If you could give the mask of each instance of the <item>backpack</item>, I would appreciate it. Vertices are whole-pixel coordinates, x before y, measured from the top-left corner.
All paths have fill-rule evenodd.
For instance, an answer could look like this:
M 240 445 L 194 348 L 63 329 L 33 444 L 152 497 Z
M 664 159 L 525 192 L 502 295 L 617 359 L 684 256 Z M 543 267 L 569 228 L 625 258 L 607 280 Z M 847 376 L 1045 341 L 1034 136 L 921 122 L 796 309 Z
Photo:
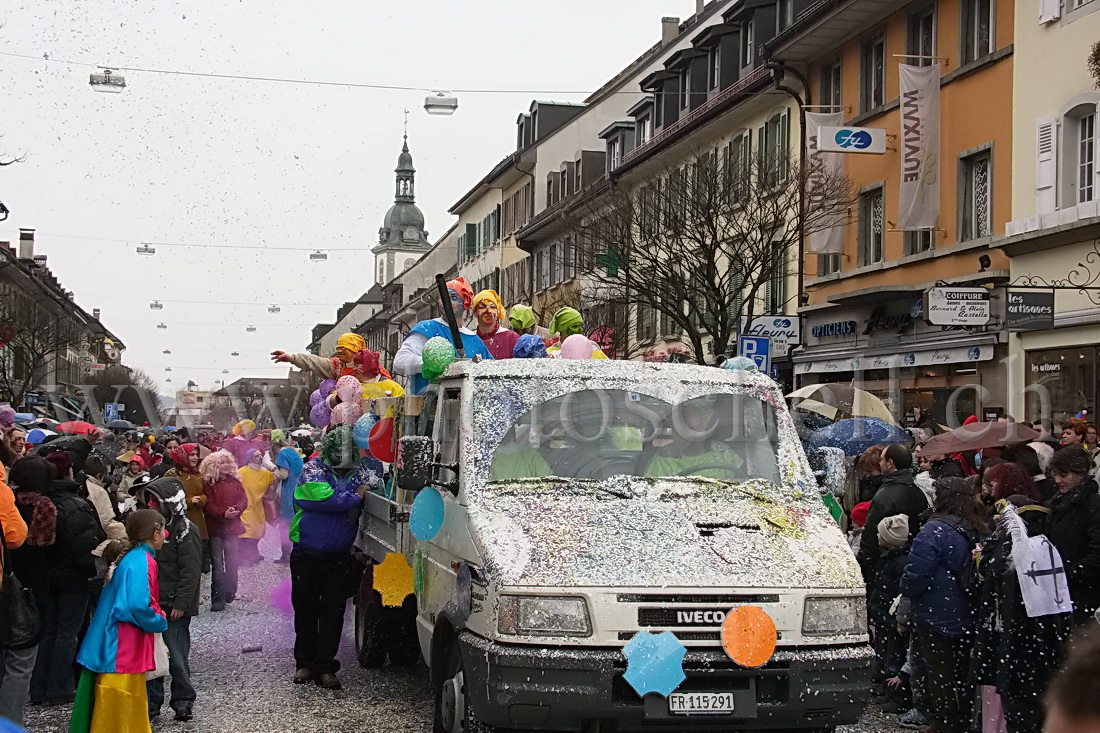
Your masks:
M 955 523 L 941 520 L 965 539 L 969 547 L 965 561 L 955 577 L 971 609 L 975 609 L 979 606 L 983 581 L 980 565 L 980 559 L 975 557 L 974 549 L 978 546 L 979 536 L 972 530 L 963 528 Z

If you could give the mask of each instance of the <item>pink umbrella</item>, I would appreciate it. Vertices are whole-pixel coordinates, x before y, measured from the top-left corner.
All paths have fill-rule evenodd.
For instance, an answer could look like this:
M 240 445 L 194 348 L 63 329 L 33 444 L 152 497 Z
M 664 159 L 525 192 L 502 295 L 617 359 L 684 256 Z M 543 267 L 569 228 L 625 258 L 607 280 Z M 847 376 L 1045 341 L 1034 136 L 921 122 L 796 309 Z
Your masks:
M 1015 422 L 974 422 L 936 436 L 928 440 L 920 450 L 921 454 L 927 455 L 948 454 L 1033 441 L 1040 437 L 1037 431 Z

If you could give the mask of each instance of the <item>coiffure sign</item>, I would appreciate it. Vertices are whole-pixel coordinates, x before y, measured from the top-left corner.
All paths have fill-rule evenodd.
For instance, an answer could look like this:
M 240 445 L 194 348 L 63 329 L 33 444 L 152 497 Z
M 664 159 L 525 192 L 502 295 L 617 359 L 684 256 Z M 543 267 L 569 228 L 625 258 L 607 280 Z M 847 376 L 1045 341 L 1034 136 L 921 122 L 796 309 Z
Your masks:
M 802 336 L 801 321 L 798 316 L 772 315 L 755 316 L 750 320 L 746 318 L 742 318 L 742 336 L 753 337 L 765 337 L 770 339 L 773 357 L 786 357 L 790 349 L 800 345 Z
M 924 309 L 926 320 L 929 325 L 946 326 L 977 326 L 987 324 L 991 317 L 990 290 L 980 287 L 935 287 L 926 291 L 924 298 Z

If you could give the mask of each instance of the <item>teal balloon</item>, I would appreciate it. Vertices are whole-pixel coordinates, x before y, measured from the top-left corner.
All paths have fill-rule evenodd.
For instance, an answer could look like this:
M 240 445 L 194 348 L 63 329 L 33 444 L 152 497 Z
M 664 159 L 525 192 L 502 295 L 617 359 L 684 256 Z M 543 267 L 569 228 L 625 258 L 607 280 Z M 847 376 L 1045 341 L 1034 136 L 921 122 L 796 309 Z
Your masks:
M 456 359 L 456 353 L 452 343 L 444 337 L 436 336 L 428 340 L 422 351 L 422 375 L 430 381 L 439 378 L 450 364 Z
M 369 438 L 371 429 L 379 420 L 378 416 L 371 412 L 367 412 L 360 417 L 353 426 L 353 438 L 355 443 L 360 449 L 369 450 Z
M 417 540 L 428 541 L 434 538 L 442 528 L 445 514 L 445 504 L 442 496 L 437 489 L 429 487 L 420 491 L 414 500 L 410 514 L 409 524 L 411 532 Z

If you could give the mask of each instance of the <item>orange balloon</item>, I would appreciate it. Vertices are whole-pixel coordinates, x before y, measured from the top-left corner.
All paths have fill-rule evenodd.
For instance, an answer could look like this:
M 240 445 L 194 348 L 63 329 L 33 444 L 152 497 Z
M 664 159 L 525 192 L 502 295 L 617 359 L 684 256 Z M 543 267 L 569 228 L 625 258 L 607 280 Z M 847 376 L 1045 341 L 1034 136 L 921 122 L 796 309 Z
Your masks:
M 721 638 L 724 650 L 732 660 L 743 667 L 752 668 L 760 667 L 770 660 L 776 650 L 777 634 L 774 622 L 766 612 L 757 606 L 744 605 L 731 610 L 726 617 L 722 627 Z

